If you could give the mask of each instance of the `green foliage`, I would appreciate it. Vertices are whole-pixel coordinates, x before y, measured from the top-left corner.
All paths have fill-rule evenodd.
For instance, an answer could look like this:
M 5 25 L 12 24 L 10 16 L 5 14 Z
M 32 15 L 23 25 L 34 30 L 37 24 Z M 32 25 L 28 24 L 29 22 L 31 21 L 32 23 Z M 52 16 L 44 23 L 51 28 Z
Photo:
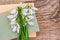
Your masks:
M 20 26 L 20 28 L 18 36 L 18 40 L 29 40 L 29 36 L 28 29 L 26 23 L 26 16 L 23 16 L 22 14 L 23 8 L 21 7 L 17 7 L 18 14 L 16 19 L 18 23 Z M 29 8 L 31 7 L 26 6 Z
M 27 9 L 30 9 L 31 7 L 28 3 L 26 6 Z

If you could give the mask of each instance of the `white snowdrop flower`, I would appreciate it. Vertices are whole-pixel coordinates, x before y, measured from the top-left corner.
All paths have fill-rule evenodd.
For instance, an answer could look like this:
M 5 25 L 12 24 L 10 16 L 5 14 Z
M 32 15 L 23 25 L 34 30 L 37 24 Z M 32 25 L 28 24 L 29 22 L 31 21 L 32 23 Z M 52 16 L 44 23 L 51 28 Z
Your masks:
M 18 28 L 20 28 L 20 25 L 17 23 Z
M 27 15 L 27 13 L 28 9 L 23 9 L 22 13 L 23 15 Z
M 22 12 L 23 15 L 27 15 L 27 13 L 26 12 Z
M 10 15 L 6 17 L 10 18 L 14 18 L 16 16 L 12 15 Z
M 15 13 L 18 14 L 18 11 Z
M 9 21 L 14 22 L 16 21 L 16 18 L 13 18 L 13 19 Z
M 11 24 L 11 28 L 14 29 L 12 28 L 17 27 L 17 25 L 15 24 Z
M 32 15 L 28 16 L 29 21 L 30 20 L 34 19 L 34 16 L 30 16 Z
M 29 14 L 34 14 L 36 12 L 34 10 L 30 9 L 29 10 Z
M 18 13 L 17 11 L 14 15 L 16 17 Z
M 18 11 L 16 9 L 12 9 L 10 13 L 12 14 L 16 14 Z
M 37 8 L 33 7 L 31 8 L 34 10 L 39 10 Z
M 6 16 L 10 19 L 12 19 L 17 16 L 17 14 L 16 15 L 12 15 Z
M 17 28 L 15 25 L 12 30 L 14 32 L 16 32 Z
M 17 28 L 17 33 L 19 33 L 19 28 Z
M 20 26 L 17 22 L 17 27 L 18 25 L 17 29 L 17 33 L 19 33 Z
M 29 10 L 27 9 L 23 9 L 23 12 L 27 12 Z
M 14 18 L 9 18 L 9 22 L 10 21 Z
M 27 15 L 27 13 L 26 12 L 22 12 L 23 15 Z
M 34 25 L 34 23 L 32 22 L 28 22 L 29 25 Z
M 17 14 L 14 14 L 16 15 L 12 15 L 15 17 L 17 17 Z

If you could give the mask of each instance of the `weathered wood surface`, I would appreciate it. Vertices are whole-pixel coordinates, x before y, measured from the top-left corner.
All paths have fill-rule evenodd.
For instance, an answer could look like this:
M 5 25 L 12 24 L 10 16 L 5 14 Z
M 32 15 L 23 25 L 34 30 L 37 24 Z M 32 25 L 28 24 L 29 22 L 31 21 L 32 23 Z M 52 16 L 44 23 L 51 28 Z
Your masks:
M 30 40 L 60 40 L 60 0 L 34 0 L 34 1 L 32 1 L 33 2 L 35 3 L 35 5 L 39 10 L 37 11 L 37 13 L 36 13 L 36 18 L 37 18 L 38 24 L 39 24 L 40 32 L 37 33 L 37 37 L 36 38 L 30 38 Z M 13 0 L 12 2 L 8 2 L 8 3 L 18 3 L 20 1 L 16 2 L 16 0 Z M 7 4 L 7 2 L 4 1 L 4 2 L 1 3 L 0 1 L 0 4 Z M 30 1 L 31 2 L 31 1 Z M 14 40 L 15 40 L 15 39 Z

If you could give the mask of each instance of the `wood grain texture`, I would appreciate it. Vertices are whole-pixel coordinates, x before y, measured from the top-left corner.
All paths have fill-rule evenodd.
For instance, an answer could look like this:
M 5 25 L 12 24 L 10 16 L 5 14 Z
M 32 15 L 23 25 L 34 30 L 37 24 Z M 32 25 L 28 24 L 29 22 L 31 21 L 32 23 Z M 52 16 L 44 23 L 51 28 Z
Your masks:
M 39 9 L 36 14 L 36 17 L 39 25 L 40 31 L 41 32 L 37 32 L 37 37 L 33 38 L 30 38 L 30 40 L 60 40 L 60 0 L 35 0 L 34 2 L 36 7 Z M 15 38 L 14 40 L 16 40 Z M 2 2 L 2 4 L 3 4 L 3 3 Z
M 36 14 L 41 16 L 38 16 L 42 18 L 39 20 L 41 20 L 53 18 L 56 16 L 57 12 L 58 10 L 59 12 L 59 0 L 55 1 L 57 0 L 45 0 L 41 1 L 37 1 L 35 5 L 38 9 L 39 7 L 39 11 L 36 12 L 40 14 Z M 40 5 L 37 5 L 38 4 Z

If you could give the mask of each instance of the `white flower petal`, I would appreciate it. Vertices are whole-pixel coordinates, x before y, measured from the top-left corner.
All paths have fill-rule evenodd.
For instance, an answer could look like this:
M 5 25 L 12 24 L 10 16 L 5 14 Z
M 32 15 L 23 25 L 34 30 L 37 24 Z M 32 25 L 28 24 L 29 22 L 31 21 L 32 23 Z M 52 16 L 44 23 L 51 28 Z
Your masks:
M 27 13 L 26 12 L 22 12 L 23 15 L 27 15 Z
M 17 27 L 17 25 L 15 24 L 11 24 L 11 28 L 14 29 L 12 28 Z
M 17 28 L 17 33 L 19 33 L 19 28 Z
M 29 21 L 30 20 L 34 19 L 34 16 L 30 16 L 32 15 L 28 16 Z
M 13 16 L 16 17 L 18 15 L 16 14 Z
M 9 15 L 8 18 L 14 18 L 16 16 L 12 15 Z
M 18 28 L 20 28 L 20 25 L 17 23 Z
M 9 18 L 9 22 L 10 21 L 14 18 Z
M 34 23 L 32 22 L 28 22 L 29 25 L 34 25 Z
M 22 13 L 23 15 L 27 15 L 27 13 L 28 9 L 23 9 Z
M 10 13 L 12 14 L 16 14 L 18 11 L 16 9 L 12 9 Z
M 29 14 L 34 14 L 36 12 L 34 10 L 30 9 L 29 10 Z
M 16 21 L 16 18 L 15 18 L 11 20 L 12 23 Z
M 17 28 L 15 25 L 12 30 L 14 32 L 16 32 Z
M 23 9 L 24 12 L 27 12 L 29 10 L 27 9 Z

